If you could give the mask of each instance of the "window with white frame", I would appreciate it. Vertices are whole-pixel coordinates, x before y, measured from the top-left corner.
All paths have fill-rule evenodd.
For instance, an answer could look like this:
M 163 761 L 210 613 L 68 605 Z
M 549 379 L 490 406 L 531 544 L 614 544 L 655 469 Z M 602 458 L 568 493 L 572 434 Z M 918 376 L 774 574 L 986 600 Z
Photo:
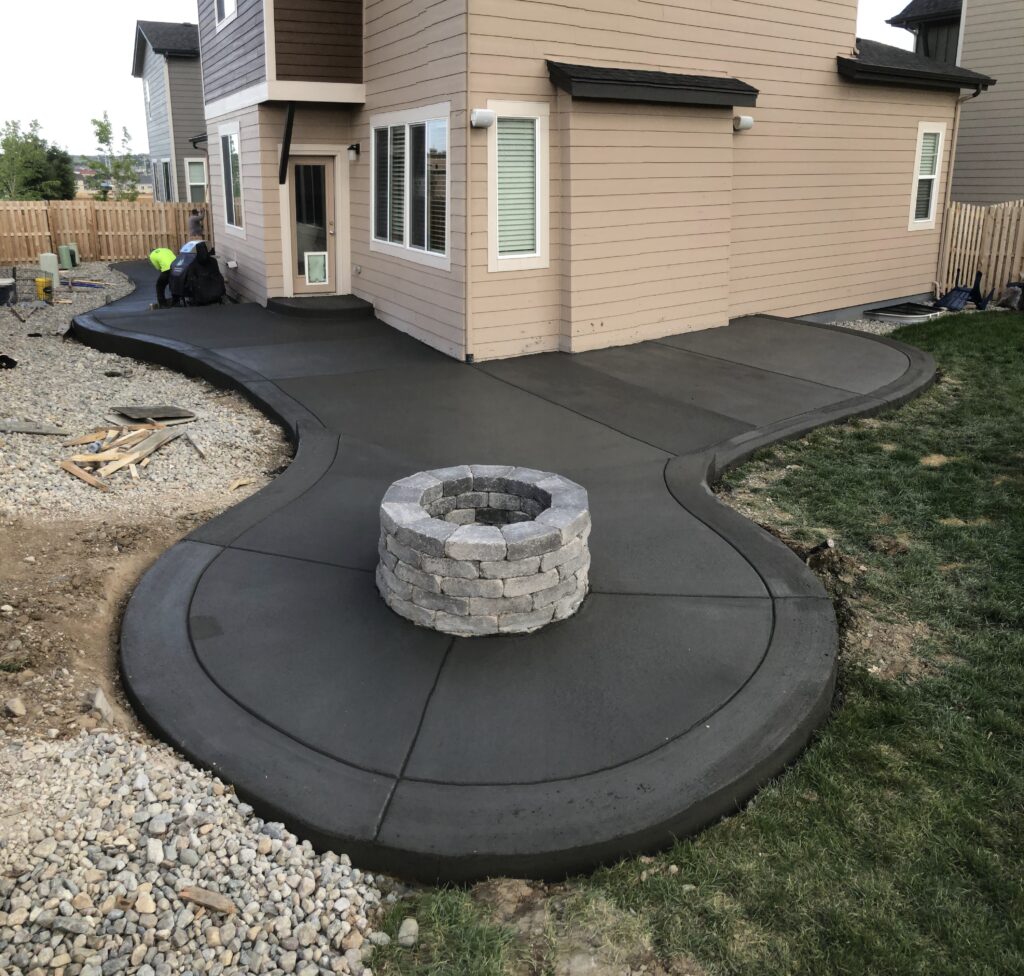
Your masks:
M 222 129 L 220 133 L 222 173 L 226 221 L 227 225 L 240 230 L 244 228 L 242 184 L 241 178 L 239 136 L 238 129 Z
M 206 163 L 205 159 L 197 157 L 198 158 L 186 158 L 184 162 L 189 203 L 206 203 L 206 186 L 207 182 Z
M 172 202 L 174 198 L 170 158 L 161 160 L 161 170 L 162 200 L 168 202 Z
M 424 263 L 447 266 L 449 215 L 449 131 L 448 118 L 449 106 L 445 104 L 371 119 L 373 202 L 371 249 L 390 252 Z
M 522 270 L 549 267 L 549 204 L 548 139 L 549 107 L 547 103 L 490 102 L 487 107 L 496 112 L 496 120 L 488 131 L 488 201 L 489 271 Z
M 910 207 L 909 230 L 930 229 L 935 228 L 940 182 L 943 146 L 946 124 L 922 122 L 919 126 Z
M 216 21 L 218 27 L 230 20 L 237 14 L 237 0 L 214 0 L 214 4 Z

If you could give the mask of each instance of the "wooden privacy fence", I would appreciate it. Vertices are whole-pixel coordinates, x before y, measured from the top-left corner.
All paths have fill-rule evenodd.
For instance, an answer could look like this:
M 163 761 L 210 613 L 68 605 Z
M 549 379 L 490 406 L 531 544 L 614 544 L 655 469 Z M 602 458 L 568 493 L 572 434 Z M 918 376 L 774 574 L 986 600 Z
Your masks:
M 995 288 L 997 297 L 1008 281 L 1024 278 L 1024 199 L 989 206 L 958 203 L 952 203 L 947 211 L 938 271 L 938 283 L 941 294 L 958 284 L 972 285 L 976 272 L 982 272 L 981 290 L 986 294 Z
M 188 217 L 194 205 L 185 203 L 72 201 L 0 201 L 0 264 L 34 263 L 41 252 L 56 252 L 60 244 L 77 243 L 82 260 L 123 260 L 143 258 L 155 247 L 166 246 L 176 251 L 188 238 Z M 207 210 L 204 225 L 206 240 L 212 245 L 212 232 L 210 216 Z

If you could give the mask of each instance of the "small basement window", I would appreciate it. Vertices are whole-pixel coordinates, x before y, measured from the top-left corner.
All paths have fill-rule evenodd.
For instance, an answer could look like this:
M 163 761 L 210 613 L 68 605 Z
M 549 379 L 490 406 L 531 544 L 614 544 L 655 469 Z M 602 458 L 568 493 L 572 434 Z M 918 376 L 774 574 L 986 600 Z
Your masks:
M 910 230 L 923 230 L 934 229 L 940 184 L 942 156 L 945 131 L 945 123 L 933 123 L 921 122 L 919 126 L 911 200 L 911 211 L 908 225 Z

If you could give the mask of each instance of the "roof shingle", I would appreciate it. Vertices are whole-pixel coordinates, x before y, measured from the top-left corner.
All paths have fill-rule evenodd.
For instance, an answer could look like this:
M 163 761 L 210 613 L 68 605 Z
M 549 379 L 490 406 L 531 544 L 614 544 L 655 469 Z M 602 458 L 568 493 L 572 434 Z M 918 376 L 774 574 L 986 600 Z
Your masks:
M 939 20 L 958 20 L 961 14 L 962 0 L 913 0 L 900 12 L 886 22 L 898 27 L 911 27 L 923 22 Z
M 866 39 L 857 38 L 857 56 L 837 57 L 838 72 L 850 81 L 898 86 L 955 91 L 965 88 L 987 88 L 997 83 L 991 77 L 960 67 L 948 64 L 899 48 Z
M 175 23 L 144 21 L 137 21 L 137 25 L 132 75 L 140 78 L 142 69 L 142 57 L 146 41 L 156 54 L 179 57 L 199 57 L 200 51 L 198 25 L 186 23 Z

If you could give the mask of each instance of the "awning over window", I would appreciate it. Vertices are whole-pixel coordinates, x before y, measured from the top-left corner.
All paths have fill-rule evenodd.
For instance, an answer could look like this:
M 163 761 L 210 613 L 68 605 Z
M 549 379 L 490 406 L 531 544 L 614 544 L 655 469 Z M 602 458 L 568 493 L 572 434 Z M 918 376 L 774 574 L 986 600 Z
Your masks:
M 553 84 L 577 99 L 732 107 L 756 105 L 757 89 L 735 78 L 680 74 L 664 72 L 576 65 L 547 61 L 549 76 Z

